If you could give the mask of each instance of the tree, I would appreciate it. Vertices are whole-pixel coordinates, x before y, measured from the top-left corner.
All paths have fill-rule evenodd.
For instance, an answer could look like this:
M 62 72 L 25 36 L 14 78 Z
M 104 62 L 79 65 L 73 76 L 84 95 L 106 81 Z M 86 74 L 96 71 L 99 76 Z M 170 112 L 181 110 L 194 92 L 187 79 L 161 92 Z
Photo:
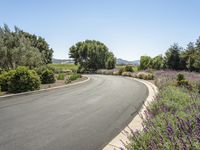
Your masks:
M 163 55 L 159 55 L 155 57 L 152 59 L 152 68 L 155 69 L 159 70 L 164 68 L 164 60 L 162 56 Z
M 116 60 L 113 53 L 112 52 L 108 52 L 107 56 L 105 57 L 107 57 L 106 60 L 105 66 L 107 69 L 111 69 L 115 68 Z
M 148 56 L 141 56 L 140 61 L 140 69 L 142 70 L 146 69 L 151 68 L 152 62 L 152 58 Z
M 167 50 L 165 60 L 166 60 L 166 64 L 169 69 L 173 69 L 176 70 L 180 69 L 180 51 L 183 49 L 177 45 L 179 44 L 175 44 L 173 45 Z
M 53 50 L 49 48 L 49 47 L 46 41 L 40 37 L 35 36 L 25 32 L 16 27 L 14 31 L 11 31 L 7 25 L 4 25 L 4 27 L 0 27 L 0 66 L 4 69 L 8 70 L 17 68 L 17 66 L 27 66 L 31 68 L 38 66 L 42 64 L 47 64 L 51 62 Z
M 130 65 L 126 65 L 124 69 L 126 72 L 134 72 L 133 67 Z
M 109 69 L 113 69 L 115 66 L 116 60 L 112 52 L 109 52 L 109 49 L 102 43 L 98 41 L 92 40 L 85 40 L 87 41 L 79 42 L 77 43 L 70 48 L 69 56 L 74 59 L 75 63 L 75 64 L 79 64 L 81 69 L 87 71 L 93 71 L 99 69 L 105 69 L 103 68 Z
M 45 64 L 53 63 L 52 62 L 53 49 L 49 48 L 49 46 L 47 42 L 46 42 L 44 38 L 40 37 L 41 36 L 37 37 L 36 35 L 33 35 L 29 33 L 23 31 L 19 29 L 19 34 L 20 34 L 30 41 L 31 46 L 37 48 L 42 55 L 42 60 L 44 63 Z

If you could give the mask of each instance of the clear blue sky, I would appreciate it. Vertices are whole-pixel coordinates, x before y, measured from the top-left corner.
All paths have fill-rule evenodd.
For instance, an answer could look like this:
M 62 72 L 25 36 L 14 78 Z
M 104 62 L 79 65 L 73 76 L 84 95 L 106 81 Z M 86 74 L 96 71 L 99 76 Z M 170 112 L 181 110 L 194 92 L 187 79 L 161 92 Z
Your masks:
M 196 40 L 200 35 L 200 0 L 0 0 L 1 9 L 0 10 L 0 23 L 1 27 L 5 23 L 12 27 L 15 25 L 28 32 L 44 37 L 54 50 L 54 58 L 68 58 L 68 51 L 71 46 L 77 42 L 87 39 L 95 39 L 103 42 L 114 52 L 115 56 L 129 60 L 139 59 L 141 55 L 148 55 L 153 56 L 165 52 L 167 48 L 175 42 L 182 46 L 186 46 L 188 42 Z

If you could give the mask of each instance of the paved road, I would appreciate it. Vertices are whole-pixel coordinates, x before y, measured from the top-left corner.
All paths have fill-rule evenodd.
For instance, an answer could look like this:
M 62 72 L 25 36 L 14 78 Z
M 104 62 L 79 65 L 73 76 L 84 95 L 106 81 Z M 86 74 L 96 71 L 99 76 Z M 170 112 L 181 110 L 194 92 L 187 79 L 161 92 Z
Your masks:
M 97 150 L 103 148 L 115 135 L 119 133 L 120 129 L 124 128 L 133 117 L 135 113 L 147 96 L 148 92 L 147 88 L 142 84 L 131 79 L 120 77 L 94 75 L 90 75 L 91 80 L 80 85 L 75 85 L 68 87 L 44 92 L 4 99 L 5 98 L 0 98 L 0 150 Z

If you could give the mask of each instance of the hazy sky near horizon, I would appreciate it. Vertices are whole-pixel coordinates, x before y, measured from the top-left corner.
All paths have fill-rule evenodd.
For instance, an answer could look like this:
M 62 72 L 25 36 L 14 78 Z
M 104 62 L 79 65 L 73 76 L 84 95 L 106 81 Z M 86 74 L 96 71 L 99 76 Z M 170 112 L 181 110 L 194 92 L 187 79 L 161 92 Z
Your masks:
M 0 0 L 0 23 L 1 27 L 5 22 L 12 30 L 15 25 L 28 32 L 44 37 L 49 44 L 54 50 L 54 58 L 68 58 L 69 48 L 78 41 L 82 41 L 88 39 L 98 40 L 106 44 L 110 50 L 114 53 L 117 58 L 121 58 L 129 60 L 134 60 L 139 59 L 141 55 L 148 55 L 153 56 L 164 53 L 174 42 L 184 47 L 191 41 L 194 42 L 200 35 L 200 0 Z

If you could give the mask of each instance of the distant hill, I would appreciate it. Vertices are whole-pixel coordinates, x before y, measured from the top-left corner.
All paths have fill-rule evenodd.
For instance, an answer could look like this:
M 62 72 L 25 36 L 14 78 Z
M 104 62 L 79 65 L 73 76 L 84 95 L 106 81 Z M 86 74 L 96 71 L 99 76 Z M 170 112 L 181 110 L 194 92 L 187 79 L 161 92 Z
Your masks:
M 140 64 L 140 60 L 130 61 L 125 60 L 120 58 L 118 58 L 116 63 L 119 65 L 119 64 L 126 65 L 130 64 L 131 65 L 139 65 Z
M 75 62 L 73 60 L 69 59 L 58 59 L 52 58 L 52 63 L 59 64 L 73 64 Z
M 127 64 L 134 65 L 139 65 L 140 64 L 140 60 L 130 61 L 125 60 L 120 58 L 118 58 L 116 62 L 116 64 L 121 65 L 129 65 Z M 53 58 L 52 61 L 53 63 L 58 64 L 72 64 L 75 62 L 71 59 L 59 59 Z

